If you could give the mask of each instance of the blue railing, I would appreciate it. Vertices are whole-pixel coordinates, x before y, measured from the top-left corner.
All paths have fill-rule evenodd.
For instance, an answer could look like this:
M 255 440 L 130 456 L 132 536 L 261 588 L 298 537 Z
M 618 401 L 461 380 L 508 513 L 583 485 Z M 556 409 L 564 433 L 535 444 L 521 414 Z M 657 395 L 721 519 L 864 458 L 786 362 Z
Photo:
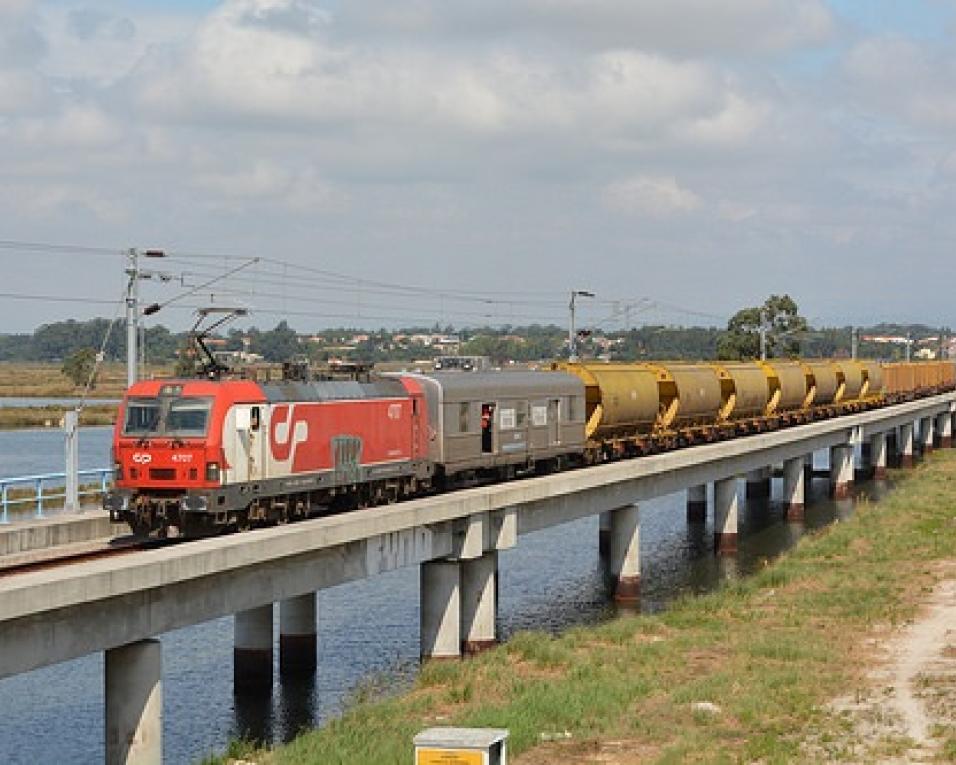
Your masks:
M 24 505 L 35 505 L 35 518 L 44 518 L 44 504 L 54 500 L 66 500 L 65 484 L 66 474 L 61 472 L 8 478 L 0 478 L 0 524 L 9 523 L 9 512 L 12 507 Z M 106 492 L 113 477 L 113 468 L 101 468 L 99 469 L 78 470 L 78 477 L 80 486 L 79 497 L 99 495 Z M 15 498 L 10 495 L 13 487 L 24 487 L 32 489 L 32 494 Z M 84 478 L 95 478 L 96 481 L 87 480 L 84 488 Z M 60 489 L 59 493 L 48 491 L 52 489 Z M 98 486 L 88 486 L 98 481 Z

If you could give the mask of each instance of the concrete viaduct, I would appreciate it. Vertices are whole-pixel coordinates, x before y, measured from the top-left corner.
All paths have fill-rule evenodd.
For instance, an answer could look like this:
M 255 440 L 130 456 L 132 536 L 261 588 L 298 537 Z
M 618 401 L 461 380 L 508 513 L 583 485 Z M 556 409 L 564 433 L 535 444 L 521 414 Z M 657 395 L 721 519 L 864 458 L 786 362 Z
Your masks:
M 771 466 L 783 464 L 784 500 L 790 520 L 802 520 L 808 460 L 815 451 L 829 449 L 831 489 L 836 497 L 847 496 L 854 479 L 854 448 L 859 445 L 868 468 L 879 478 L 885 471 L 889 448 L 898 449 L 901 466 L 912 465 L 916 432 L 925 452 L 935 445 L 951 446 L 956 392 L 732 440 L 552 475 L 468 490 L 272 528 L 187 543 L 0 578 L 0 678 L 105 650 L 106 760 L 110 763 L 159 763 L 161 759 L 161 633 L 234 613 L 234 659 L 236 688 L 271 688 L 273 660 L 273 607 L 280 603 L 280 672 L 313 671 L 316 663 L 316 591 L 404 566 L 420 566 L 422 658 L 452 658 L 493 644 L 496 637 L 497 552 L 515 546 L 521 535 L 599 513 L 617 600 L 628 602 L 639 597 L 640 501 L 687 490 L 687 521 L 700 523 L 707 517 L 707 484 L 713 483 L 715 550 L 720 555 L 736 552 L 738 512 L 737 478 L 746 477 L 749 493 L 768 492 Z

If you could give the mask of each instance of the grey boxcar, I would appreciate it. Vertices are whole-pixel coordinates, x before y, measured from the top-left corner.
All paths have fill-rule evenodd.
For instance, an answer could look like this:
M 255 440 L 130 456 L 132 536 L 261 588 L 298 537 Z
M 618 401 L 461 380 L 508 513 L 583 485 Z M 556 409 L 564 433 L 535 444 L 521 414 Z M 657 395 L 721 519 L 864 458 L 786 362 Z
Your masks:
M 513 467 L 519 469 L 547 461 L 557 462 L 581 456 L 584 446 L 585 391 L 583 383 L 575 376 L 561 372 L 436 373 L 411 376 L 421 383 L 426 397 L 430 426 L 434 431 L 430 437 L 429 458 L 448 476 L 468 471 Z

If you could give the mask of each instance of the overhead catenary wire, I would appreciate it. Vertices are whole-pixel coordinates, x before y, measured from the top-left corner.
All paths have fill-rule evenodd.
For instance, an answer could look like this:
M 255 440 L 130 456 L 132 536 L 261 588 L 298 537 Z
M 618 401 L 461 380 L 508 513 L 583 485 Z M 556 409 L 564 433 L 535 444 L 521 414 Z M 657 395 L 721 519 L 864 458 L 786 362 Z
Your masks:
M 323 297 L 323 303 L 343 306 L 356 304 L 357 310 L 352 312 L 273 311 L 259 304 L 254 310 L 259 313 L 383 321 L 436 321 L 473 326 L 473 322 L 460 322 L 456 317 L 483 318 L 486 324 L 504 326 L 513 324 L 515 319 L 560 324 L 563 320 L 564 300 L 549 290 L 515 290 L 473 291 L 398 284 L 352 276 L 331 270 L 295 263 L 271 256 L 253 257 L 224 253 L 203 253 L 176 249 L 166 252 L 167 260 L 187 264 L 199 262 L 203 268 L 184 270 L 180 277 L 183 284 L 190 275 L 205 280 L 182 293 L 155 305 L 164 308 L 228 278 L 231 284 L 250 284 L 253 288 L 247 291 L 250 299 L 279 297 L 254 288 L 266 284 L 282 288 L 282 303 L 312 301 L 313 297 L 296 293 L 300 290 L 329 292 L 356 291 L 355 301 Z M 17 250 L 61 255 L 90 254 L 122 257 L 127 250 L 120 248 L 4 239 L 0 241 L 0 250 Z M 596 306 L 647 305 L 636 310 L 643 312 L 655 307 L 688 316 L 724 320 L 720 316 L 664 301 L 639 298 L 630 300 L 598 298 L 591 302 Z M 2 292 L 1 298 L 70 303 L 112 305 L 113 301 L 106 299 Z M 396 305 L 394 301 L 411 300 L 425 296 L 438 297 L 440 309 L 435 316 L 418 319 L 404 314 L 421 312 L 421 306 Z M 371 295 L 394 298 L 388 305 L 378 301 L 378 306 L 398 315 L 368 315 L 364 309 L 366 297 Z M 522 305 L 555 308 L 555 313 L 535 314 L 515 311 L 515 303 Z M 206 270 L 213 261 L 226 264 L 243 259 L 242 264 L 223 273 Z M 272 267 L 257 268 L 255 276 L 235 278 L 235 275 L 253 263 Z M 602 327 L 620 317 L 612 308 L 610 315 L 591 326 Z M 465 310 L 457 305 L 469 303 L 485 306 L 485 311 Z M 510 321 L 501 320 L 499 313 L 507 315 Z

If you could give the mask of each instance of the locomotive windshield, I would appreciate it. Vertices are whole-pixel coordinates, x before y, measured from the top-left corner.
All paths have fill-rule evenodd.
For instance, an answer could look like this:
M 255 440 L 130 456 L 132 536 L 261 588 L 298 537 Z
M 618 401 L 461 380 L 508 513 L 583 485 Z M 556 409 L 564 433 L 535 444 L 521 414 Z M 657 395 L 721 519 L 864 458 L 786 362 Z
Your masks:
M 131 436 L 145 436 L 201 437 L 206 435 L 212 400 L 205 398 L 164 398 L 129 399 L 127 406 L 123 434 Z

